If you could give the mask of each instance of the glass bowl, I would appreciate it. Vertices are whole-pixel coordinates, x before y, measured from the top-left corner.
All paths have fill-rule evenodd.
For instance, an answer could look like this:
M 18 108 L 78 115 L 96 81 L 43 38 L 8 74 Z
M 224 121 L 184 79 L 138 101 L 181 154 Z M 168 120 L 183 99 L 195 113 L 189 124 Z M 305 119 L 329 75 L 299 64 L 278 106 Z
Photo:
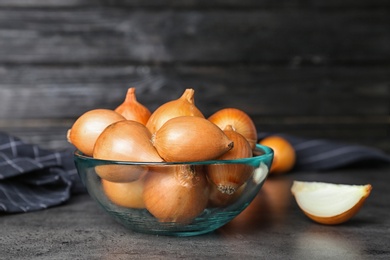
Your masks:
M 253 157 L 233 160 L 218 160 L 180 163 L 166 162 L 153 163 L 118 161 L 96 159 L 83 155 L 80 151 L 76 151 L 74 155 L 75 163 L 80 177 L 89 194 L 102 208 L 106 212 L 125 227 L 137 232 L 162 235 L 183 236 L 193 236 L 211 232 L 226 224 L 244 210 L 256 196 L 266 179 L 273 159 L 273 150 L 266 146 L 256 145 Z

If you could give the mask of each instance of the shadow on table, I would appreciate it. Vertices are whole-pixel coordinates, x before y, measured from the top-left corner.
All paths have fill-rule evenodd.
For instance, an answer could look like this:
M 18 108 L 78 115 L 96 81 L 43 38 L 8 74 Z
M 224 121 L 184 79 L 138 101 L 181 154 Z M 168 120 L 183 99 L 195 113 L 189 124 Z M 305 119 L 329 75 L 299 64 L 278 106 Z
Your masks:
M 260 230 L 264 230 L 276 225 L 282 224 L 288 215 L 287 212 L 291 204 L 292 198 L 290 188 L 292 183 L 290 179 L 276 176 L 275 177 L 271 176 L 267 180 L 258 194 L 249 206 L 240 214 L 230 222 L 218 230 L 217 232 L 221 234 L 229 234 L 234 233 L 247 234 L 254 233 Z

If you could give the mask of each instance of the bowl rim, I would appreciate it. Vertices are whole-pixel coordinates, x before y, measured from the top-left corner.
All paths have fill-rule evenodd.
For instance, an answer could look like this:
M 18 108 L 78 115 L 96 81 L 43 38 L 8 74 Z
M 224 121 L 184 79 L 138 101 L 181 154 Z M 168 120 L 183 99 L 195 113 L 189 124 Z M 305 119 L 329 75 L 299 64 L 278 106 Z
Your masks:
M 127 161 L 123 161 L 103 159 L 97 159 L 83 154 L 80 150 L 76 149 L 74 152 L 74 160 L 81 160 L 93 162 L 96 165 L 116 164 L 117 165 L 153 165 L 158 166 L 181 165 L 199 165 L 222 164 L 238 164 L 236 163 L 244 164 L 250 164 L 255 162 L 273 158 L 274 152 L 272 148 L 260 144 L 256 144 L 254 152 L 261 152 L 263 153 L 252 157 L 244 158 L 229 160 L 218 160 L 196 161 L 172 162 L 145 162 Z

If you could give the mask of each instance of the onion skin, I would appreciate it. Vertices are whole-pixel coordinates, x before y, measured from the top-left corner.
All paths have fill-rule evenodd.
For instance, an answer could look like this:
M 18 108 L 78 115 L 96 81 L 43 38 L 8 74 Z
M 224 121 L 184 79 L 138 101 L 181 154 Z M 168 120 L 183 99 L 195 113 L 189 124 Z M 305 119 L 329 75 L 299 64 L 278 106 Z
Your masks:
M 161 222 L 189 223 L 200 214 L 201 214 L 206 207 L 208 202 L 209 192 L 207 180 L 202 170 L 202 166 L 180 165 L 163 168 L 156 168 L 154 172 L 149 172 L 145 179 L 143 196 L 146 209 Z
M 137 101 L 135 92 L 135 88 L 129 88 L 127 92 L 126 97 L 123 103 L 118 106 L 114 111 L 120 114 L 126 118 L 127 120 L 131 120 L 136 121 L 143 124 L 144 125 L 146 125 L 147 121 L 148 121 L 151 114 L 150 110 L 148 108 Z
M 195 106 L 194 95 L 194 89 L 186 89 L 180 98 L 167 102 L 160 106 L 153 112 L 148 121 L 146 125 L 150 132 L 153 134 L 166 122 L 170 119 L 175 117 L 182 116 L 192 116 L 204 118 L 203 113 Z
M 72 143 L 74 146 L 84 154 L 88 156 L 92 156 L 95 143 L 98 137 L 108 125 L 119 121 L 126 120 L 123 116 L 112 110 L 106 109 L 95 109 L 86 112 L 79 117 L 75 122 L 72 127 L 68 130 L 67 135 L 68 142 Z
M 172 162 L 178 162 L 201 161 L 215 159 L 233 148 L 234 144 L 226 135 L 225 133 L 214 124 L 204 118 L 188 116 L 181 116 L 169 120 L 153 135 L 152 140 L 153 144 L 156 148 L 159 154 L 165 161 Z
M 359 201 L 355 206 L 341 214 L 335 216 L 327 217 L 316 216 L 309 213 L 303 210 L 302 210 L 305 215 L 309 218 L 315 222 L 326 225 L 338 225 L 348 221 L 349 220 L 359 212 L 365 201 L 368 197 L 372 189 L 372 185 L 366 185 L 366 190 L 367 194 L 359 200 Z
M 207 175 L 210 180 L 215 184 L 222 193 L 226 193 L 230 195 L 236 192 L 236 190 L 248 180 L 254 170 L 252 166 L 244 164 L 240 164 L 235 164 L 207 165 Z M 252 149 L 249 143 L 244 136 L 237 132 L 233 130 L 229 124 L 224 130 L 224 132 L 230 140 L 234 141 L 234 147 L 229 151 L 217 158 L 217 160 L 229 160 L 245 158 L 249 158 L 253 156 Z
M 96 142 L 93 154 L 94 158 L 99 159 L 121 161 L 146 162 L 159 162 L 163 161 L 150 141 L 151 135 L 145 126 L 135 121 L 129 120 L 124 120 L 110 125 L 101 133 Z M 147 166 L 125 165 L 100 165 L 95 168 L 98 175 L 103 179 L 113 182 L 129 182 L 136 179 L 147 170 Z
M 130 182 L 120 183 L 116 182 L 112 182 L 102 179 L 101 178 L 102 187 L 104 192 L 111 202 L 118 206 L 129 208 L 133 208 L 142 209 L 146 207 L 143 200 L 143 195 L 144 180 L 141 175 L 140 179 Z
M 247 139 L 250 144 L 252 149 L 254 149 L 256 145 L 258 139 L 256 126 L 248 114 L 241 110 L 234 108 L 226 108 L 217 111 L 207 119 L 212 122 L 218 126 L 223 130 L 227 125 L 231 125 L 235 131 L 243 135 Z

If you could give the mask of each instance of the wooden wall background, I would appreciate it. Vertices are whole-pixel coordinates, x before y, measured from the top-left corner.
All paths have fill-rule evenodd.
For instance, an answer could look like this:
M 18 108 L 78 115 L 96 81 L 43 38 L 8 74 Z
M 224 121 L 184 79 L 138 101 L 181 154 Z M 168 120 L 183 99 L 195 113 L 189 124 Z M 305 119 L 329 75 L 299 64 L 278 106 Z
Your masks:
M 99 0 L 0 0 L 0 129 L 48 148 L 62 148 L 68 145 L 65 139 L 66 131 L 80 114 L 94 108 L 113 108 L 122 102 L 128 87 L 136 86 L 138 99 L 152 110 L 164 102 L 179 97 L 185 88 L 192 87 L 196 92 L 196 104 L 207 116 L 223 107 L 237 107 L 249 113 L 255 121 L 259 131 L 288 133 L 302 136 L 328 138 L 373 146 L 390 152 L 390 1 L 386 0 L 213 0 Z

